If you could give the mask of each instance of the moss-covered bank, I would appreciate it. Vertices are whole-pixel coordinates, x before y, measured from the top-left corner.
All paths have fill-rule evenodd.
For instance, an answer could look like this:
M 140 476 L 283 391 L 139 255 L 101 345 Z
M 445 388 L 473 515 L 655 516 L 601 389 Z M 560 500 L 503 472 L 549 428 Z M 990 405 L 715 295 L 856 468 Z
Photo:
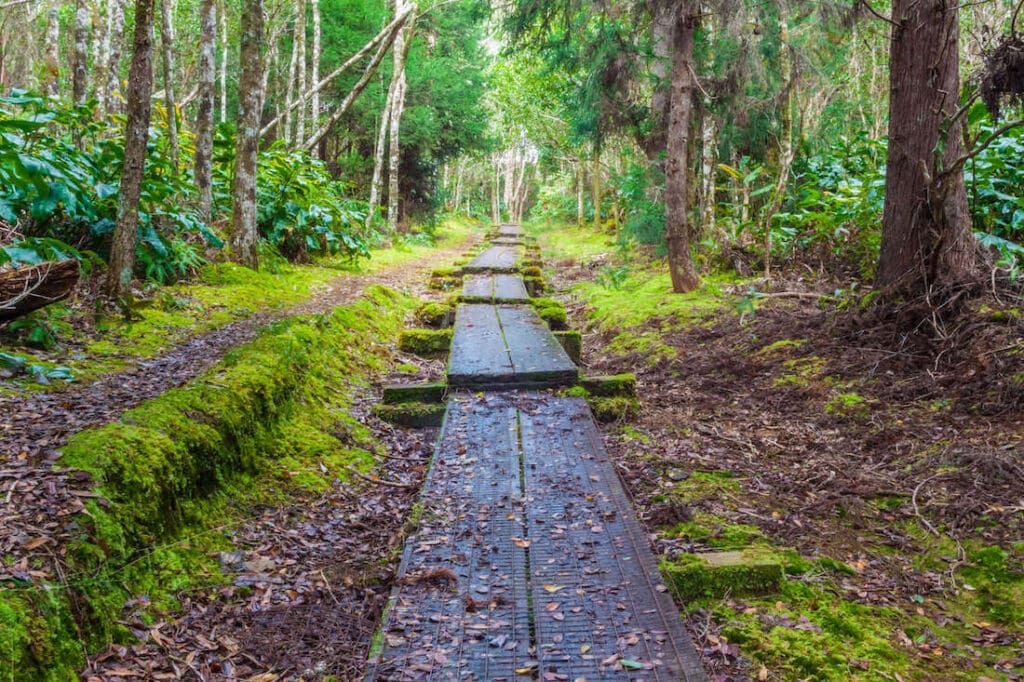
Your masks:
M 61 550 L 66 573 L 62 584 L 0 583 L 0 680 L 72 680 L 86 653 L 131 636 L 117 621 L 125 601 L 144 597 L 155 611 L 174 607 L 178 593 L 224 582 L 216 557 L 219 551 L 231 550 L 230 530 L 246 519 L 255 504 L 285 503 L 326 489 L 335 478 L 344 478 L 351 466 L 366 468 L 373 458 L 371 433 L 348 413 L 355 387 L 390 364 L 389 347 L 416 301 L 385 288 L 371 287 L 364 299 L 326 315 L 288 319 L 272 326 L 256 340 L 233 351 L 224 361 L 186 386 L 168 392 L 126 413 L 119 422 L 77 434 L 65 447 L 61 465 L 90 473 L 96 486 L 85 514 L 74 521 L 75 535 Z

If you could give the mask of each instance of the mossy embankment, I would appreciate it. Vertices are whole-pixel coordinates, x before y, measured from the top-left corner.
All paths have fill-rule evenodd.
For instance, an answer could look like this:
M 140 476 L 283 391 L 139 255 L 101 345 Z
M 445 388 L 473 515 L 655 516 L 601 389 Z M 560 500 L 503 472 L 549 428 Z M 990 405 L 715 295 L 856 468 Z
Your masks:
M 253 341 L 230 352 L 222 362 L 193 381 L 125 413 L 119 422 L 79 433 L 68 442 L 59 463 L 93 482 L 84 513 L 74 520 L 72 537 L 55 549 L 62 571 L 62 582 L 38 584 L 27 571 L 25 579 L 0 582 L 0 680 L 74 680 L 87 651 L 95 651 L 112 642 L 130 642 L 132 634 L 117 621 L 127 600 L 145 600 L 154 614 L 174 608 L 180 594 L 225 583 L 217 557 L 232 548 L 232 529 L 247 520 L 256 506 L 294 504 L 348 476 L 352 468 L 365 469 L 373 462 L 374 441 L 370 432 L 349 413 L 356 391 L 374 375 L 389 369 L 393 342 L 416 300 L 383 287 L 370 287 L 362 299 L 323 315 L 291 318 L 275 323 Z

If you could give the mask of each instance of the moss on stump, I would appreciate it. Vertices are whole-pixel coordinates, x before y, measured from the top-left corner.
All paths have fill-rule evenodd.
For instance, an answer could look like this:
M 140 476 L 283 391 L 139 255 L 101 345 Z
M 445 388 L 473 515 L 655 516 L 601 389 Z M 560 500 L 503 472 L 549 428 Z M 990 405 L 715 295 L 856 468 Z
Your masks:
M 774 556 L 762 550 L 748 549 L 749 550 L 685 555 L 682 559 L 672 562 L 662 562 L 659 567 L 668 587 L 678 599 L 685 601 L 706 597 L 721 598 L 728 596 L 750 596 L 772 594 L 780 589 L 784 579 L 783 565 Z
M 442 356 L 448 352 L 452 337 L 452 329 L 413 329 L 402 331 L 399 336 L 398 347 L 401 351 L 428 358 L 434 358 Z
M 451 326 L 454 318 L 454 308 L 448 304 L 433 302 L 425 302 L 418 307 L 414 313 L 414 317 L 416 321 L 425 326 L 433 328 L 441 328 Z
M 395 404 L 375 404 L 372 409 L 375 416 L 390 423 L 411 428 L 437 427 L 442 425 L 447 406 L 443 403 L 406 402 Z
M 635 418 L 639 413 L 639 401 L 635 398 L 624 396 L 614 396 L 608 397 L 596 396 L 587 394 L 586 399 L 596 420 L 602 423 L 610 423 Z
M 393 384 L 384 386 L 382 400 L 386 404 L 395 404 L 411 402 L 436 403 L 442 402 L 447 394 L 448 388 L 446 382 L 431 382 L 429 383 L 405 384 Z
M 632 373 L 625 373 L 616 375 L 604 376 L 584 377 L 581 384 L 591 396 L 606 397 L 623 396 L 636 398 L 636 375 Z

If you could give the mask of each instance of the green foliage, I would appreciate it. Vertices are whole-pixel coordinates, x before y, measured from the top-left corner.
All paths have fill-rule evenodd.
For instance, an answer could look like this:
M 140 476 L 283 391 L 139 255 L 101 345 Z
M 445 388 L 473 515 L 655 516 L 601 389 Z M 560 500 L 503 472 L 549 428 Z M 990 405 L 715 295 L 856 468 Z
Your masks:
M 288 149 L 280 141 L 260 154 L 257 177 L 258 207 L 258 226 L 262 237 L 290 261 L 303 261 L 314 255 L 342 254 L 351 258 L 370 255 L 366 242 L 357 234 L 366 215 L 352 201 L 345 200 L 341 184 L 333 180 L 322 162 L 310 158 L 305 151 Z

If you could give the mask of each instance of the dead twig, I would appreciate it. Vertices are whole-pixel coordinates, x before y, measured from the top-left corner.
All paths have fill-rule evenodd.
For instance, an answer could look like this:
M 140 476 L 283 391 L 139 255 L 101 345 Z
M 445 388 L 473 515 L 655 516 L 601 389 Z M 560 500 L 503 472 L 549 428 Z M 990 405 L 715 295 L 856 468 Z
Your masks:
M 407 489 L 418 488 L 420 483 L 408 483 L 388 480 L 380 478 L 375 478 L 358 471 L 355 467 L 350 465 L 346 468 L 350 473 L 360 479 L 371 483 L 393 487 Z

